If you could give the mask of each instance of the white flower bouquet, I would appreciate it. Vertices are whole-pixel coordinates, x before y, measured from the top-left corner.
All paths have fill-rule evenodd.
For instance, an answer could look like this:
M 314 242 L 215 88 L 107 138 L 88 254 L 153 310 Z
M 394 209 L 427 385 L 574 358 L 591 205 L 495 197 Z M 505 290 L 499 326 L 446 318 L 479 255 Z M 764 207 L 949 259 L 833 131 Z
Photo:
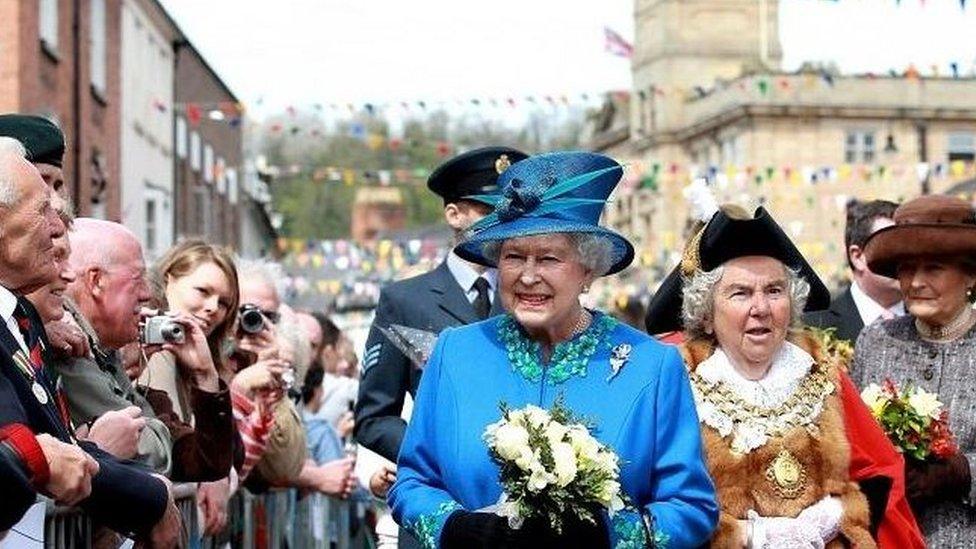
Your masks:
M 500 466 L 500 480 L 504 492 L 497 508 L 498 515 L 507 517 L 512 528 L 520 528 L 525 520 L 534 519 L 550 525 L 556 533 L 562 533 L 563 519 L 569 514 L 595 525 L 601 509 L 606 509 L 611 516 L 625 507 L 626 501 L 619 482 L 619 460 L 617 455 L 594 438 L 586 424 L 575 416 L 557 399 L 550 411 L 531 405 L 513 411 L 501 404 L 502 418 L 487 427 L 484 435 L 491 457 Z

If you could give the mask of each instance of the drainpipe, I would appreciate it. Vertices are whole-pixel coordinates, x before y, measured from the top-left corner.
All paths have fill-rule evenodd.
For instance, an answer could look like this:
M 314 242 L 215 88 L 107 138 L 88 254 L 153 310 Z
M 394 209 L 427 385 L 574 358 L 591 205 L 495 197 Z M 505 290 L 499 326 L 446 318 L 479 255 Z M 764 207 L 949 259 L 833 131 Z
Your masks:
M 81 199 L 81 173 L 83 144 L 81 106 L 81 99 L 82 89 L 86 90 L 89 84 L 88 79 L 81 76 L 81 52 L 82 44 L 80 28 L 81 20 L 80 10 L 81 6 L 80 0 L 73 0 L 72 5 L 72 62 L 74 77 L 74 86 L 72 86 L 72 121 L 71 119 L 74 152 L 73 159 L 72 193 L 78 213 L 83 216 L 90 213 Z
M 182 36 L 172 41 L 173 59 L 173 75 L 172 88 L 173 104 L 171 121 L 173 140 L 172 154 L 173 170 L 173 185 L 171 197 L 172 209 L 172 218 L 173 244 L 181 236 L 179 224 L 180 200 L 180 187 L 182 183 L 179 155 L 177 151 L 178 138 L 177 131 L 177 104 L 179 55 L 181 50 L 188 45 L 188 41 Z

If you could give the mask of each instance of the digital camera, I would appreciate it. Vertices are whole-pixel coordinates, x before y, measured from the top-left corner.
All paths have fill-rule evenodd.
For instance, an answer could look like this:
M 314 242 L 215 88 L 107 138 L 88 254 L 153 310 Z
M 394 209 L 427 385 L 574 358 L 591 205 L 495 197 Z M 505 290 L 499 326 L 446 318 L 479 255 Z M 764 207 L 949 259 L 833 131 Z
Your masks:
M 264 329 L 265 321 L 264 315 L 258 306 L 251 304 L 243 304 L 239 310 L 239 325 L 242 332 L 249 334 L 258 334 Z
M 156 315 L 158 316 L 147 317 L 140 325 L 140 339 L 141 343 L 155 345 L 167 343 L 176 344 L 182 344 L 185 340 L 185 328 L 168 315 Z

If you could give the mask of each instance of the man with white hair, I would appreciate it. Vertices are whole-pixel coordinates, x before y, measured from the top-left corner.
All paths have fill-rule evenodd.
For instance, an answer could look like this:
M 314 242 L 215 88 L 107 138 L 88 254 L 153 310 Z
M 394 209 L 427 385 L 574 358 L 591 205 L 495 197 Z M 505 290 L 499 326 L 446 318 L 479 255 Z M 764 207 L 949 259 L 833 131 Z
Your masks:
M 266 478 L 267 481 L 285 480 L 289 484 L 336 496 L 347 497 L 357 484 L 353 473 L 354 459 L 345 458 L 317 466 L 307 455 L 306 442 L 303 431 L 297 437 L 275 436 L 274 432 L 286 429 L 302 429 L 300 417 L 290 400 L 280 399 L 273 403 L 275 419 L 269 446 L 260 460 L 257 470 L 267 473 L 283 474 L 282 469 L 269 462 L 283 452 L 273 446 L 276 440 L 281 441 L 289 438 L 300 439 L 300 448 L 297 443 L 290 451 L 299 453 L 303 458 L 300 466 L 291 471 L 288 479 Z M 240 301 L 243 306 L 253 305 L 261 311 L 265 318 L 266 329 L 259 334 L 239 337 L 238 347 L 256 356 L 259 361 L 278 355 L 273 325 L 280 317 L 279 310 L 282 304 L 276 282 L 282 279 L 280 268 L 275 264 L 262 260 L 239 260 L 237 264 L 240 290 Z M 241 384 L 238 375 L 232 384 L 232 390 L 239 392 L 235 402 L 240 402 L 239 393 L 248 392 L 245 384 Z M 297 418 L 297 423 L 290 421 Z
M 100 446 L 119 458 L 136 459 L 162 474 L 170 474 L 172 442 L 169 430 L 155 415 L 150 404 L 136 392 L 122 367 L 118 349 L 129 343 L 138 341 L 141 308 L 152 298 L 145 277 L 145 267 L 140 242 L 128 229 L 118 223 L 88 218 L 78 218 L 69 234 L 72 247 L 68 262 L 76 278 L 67 286 L 66 316 L 64 321 L 76 324 L 87 337 L 90 351 L 83 356 L 60 356 L 52 360 L 52 365 L 60 374 L 72 421 L 77 425 L 95 425 L 95 420 L 110 412 L 124 411 L 125 415 L 117 421 L 124 423 L 107 445 L 96 439 Z
M 26 160 L 24 148 L 18 141 L 3 137 L 0 141 L 0 318 L 0 444 L 7 457 L 5 462 L 19 467 L 18 471 L 7 470 L 2 477 L 6 497 L 0 499 L 0 529 L 8 528 L 25 508 L 25 495 L 38 490 L 65 504 L 80 504 L 95 520 L 123 533 L 145 535 L 154 546 L 174 546 L 179 530 L 179 515 L 174 506 L 167 481 L 153 477 L 139 469 L 119 462 L 93 444 L 77 442 L 71 429 L 56 376 L 46 367 L 41 351 L 48 343 L 36 309 L 21 296 L 43 286 L 58 276 L 52 240 L 64 234 L 64 226 L 51 205 L 51 192 L 36 169 Z

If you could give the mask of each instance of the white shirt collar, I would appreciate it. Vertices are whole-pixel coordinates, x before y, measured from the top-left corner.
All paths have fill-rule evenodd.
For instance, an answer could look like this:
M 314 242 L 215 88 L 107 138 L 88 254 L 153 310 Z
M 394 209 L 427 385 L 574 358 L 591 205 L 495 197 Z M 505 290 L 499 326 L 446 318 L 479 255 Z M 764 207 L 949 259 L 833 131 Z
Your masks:
M 477 278 L 481 277 L 486 279 L 489 284 L 489 296 L 491 296 L 497 287 L 497 270 L 489 268 L 484 273 L 480 274 L 467 262 L 462 259 L 452 251 L 447 257 L 447 266 L 452 275 L 467 295 L 471 290 Z
M 18 304 L 16 296 L 6 288 L 0 286 L 0 316 L 8 330 L 24 352 L 29 353 L 29 349 L 17 323 L 13 316 Z
M 785 402 L 795 391 L 814 364 L 814 359 L 801 348 L 787 341 L 773 359 L 771 367 L 763 379 L 754 381 L 744 377 L 735 369 L 725 352 L 718 347 L 710 357 L 699 364 L 695 371 L 703 378 L 711 383 L 723 383 L 738 396 L 750 404 L 764 408 L 773 408 Z
M 17 298 L 14 294 L 4 287 L 0 286 L 0 317 L 6 322 L 12 318 L 17 306 Z
M 853 300 L 864 325 L 866 326 L 871 324 L 880 317 L 885 310 L 885 308 L 864 292 L 859 286 L 855 280 L 851 285 L 851 292 Z M 886 309 L 895 316 L 901 316 L 905 314 L 904 303 L 900 301 Z

